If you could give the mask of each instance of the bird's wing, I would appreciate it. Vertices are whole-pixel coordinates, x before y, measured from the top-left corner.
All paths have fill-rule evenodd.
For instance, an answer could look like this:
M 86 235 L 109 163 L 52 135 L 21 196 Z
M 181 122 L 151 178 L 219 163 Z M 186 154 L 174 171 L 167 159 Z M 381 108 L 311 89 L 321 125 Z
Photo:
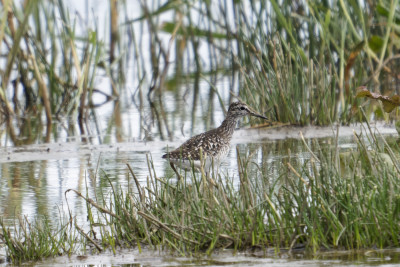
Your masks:
M 176 149 L 170 152 L 166 156 L 166 158 L 170 157 L 171 158 L 189 158 L 193 160 L 200 160 L 200 151 L 202 150 L 205 155 L 215 156 L 220 151 L 221 147 L 228 145 L 230 140 L 226 140 L 219 135 L 216 128 L 208 132 L 197 135 L 191 138 L 184 143 Z

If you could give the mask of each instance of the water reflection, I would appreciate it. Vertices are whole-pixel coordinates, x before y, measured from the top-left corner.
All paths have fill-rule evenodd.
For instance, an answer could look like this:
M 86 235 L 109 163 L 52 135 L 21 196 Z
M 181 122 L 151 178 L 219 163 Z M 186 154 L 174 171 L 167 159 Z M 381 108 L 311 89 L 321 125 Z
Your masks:
M 173 256 L 162 251 L 144 250 L 140 252 L 136 249 L 124 250 L 119 251 L 116 256 L 110 252 L 105 252 L 98 255 L 82 256 L 66 256 L 51 258 L 35 264 L 35 266 L 65 266 L 66 262 L 68 265 L 81 266 L 95 265 L 100 262 L 107 265 L 130 266 L 242 266 L 246 265 L 251 266 L 272 266 L 276 267 L 295 266 L 313 266 L 317 267 L 322 266 L 376 266 L 383 265 L 389 267 L 396 266 L 400 259 L 400 252 L 398 249 L 376 250 L 362 250 L 354 252 L 344 251 L 320 252 L 311 256 L 300 253 L 289 253 L 285 252 L 277 253 L 272 249 L 262 253 L 252 252 L 241 252 L 233 254 L 230 250 L 221 251 L 215 254 L 205 257 L 198 257 L 194 258 L 178 256 Z

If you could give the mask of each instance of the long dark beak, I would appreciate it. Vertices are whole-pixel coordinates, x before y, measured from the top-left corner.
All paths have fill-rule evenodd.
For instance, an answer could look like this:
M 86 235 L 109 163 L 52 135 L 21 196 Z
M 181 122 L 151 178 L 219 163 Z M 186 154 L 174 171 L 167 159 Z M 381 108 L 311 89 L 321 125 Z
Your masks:
M 264 116 L 259 114 L 252 111 L 250 111 L 250 115 L 253 116 L 268 120 L 268 118 Z

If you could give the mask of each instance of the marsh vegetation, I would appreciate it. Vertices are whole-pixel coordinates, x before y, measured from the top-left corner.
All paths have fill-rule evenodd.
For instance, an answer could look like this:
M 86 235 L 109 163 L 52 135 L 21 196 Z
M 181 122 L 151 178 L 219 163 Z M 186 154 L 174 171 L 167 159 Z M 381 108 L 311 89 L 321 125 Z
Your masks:
M 223 114 L 228 103 L 237 97 L 271 120 L 270 125 L 319 126 L 342 125 L 381 119 L 387 122 L 399 119 L 397 110 L 387 115 L 381 103 L 356 98 L 355 87 L 364 86 L 383 95 L 398 94 L 399 27 L 400 23 L 398 1 L 373 2 L 341 1 L 165 1 L 104 1 L 102 5 L 107 14 L 99 18 L 89 10 L 90 1 L 86 1 L 75 15 L 66 1 L 19 1 L 2 0 L 0 22 L 1 79 L 0 96 L 1 139 L 4 146 L 23 146 L 70 141 L 74 138 L 91 145 L 114 144 L 133 140 L 138 143 L 172 139 L 183 130 L 183 122 L 190 121 L 189 135 L 216 125 L 214 113 Z M 326 249 L 397 248 L 400 216 L 399 147 L 395 141 L 389 142 L 366 124 L 362 135 L 354 135 L 354 149 L 342 152 L 337 135 L 331 138 L 329 145 L 323 145 L 316 139 L 303 140 L 300 147 L 308 156 L 300 159 L 292 154 L 294 148 L 285 148 L 286 156 L 269 166 L 267 146 L 235 152 L 237 173 L 216 173 L 210 178 L 199 172 L 184 172 L 180 181 L 168 170 L 160 176 L 150 155 L 140 154 L 147 165 L 146 179 L 139 181 L 135 167 L 126 166 L 127 187 L 117 184 L 112 176 L 99 170 L 84 179 L 84 190 L 71 189 L 64 193 L 83 200 L 86 208 L 87 221 L 82 222 L 70 207 L 60 210 L 58 224 L 40 216 L 32 220 L 19 213 L 13 226 L 0 220 L 3 241 L 9 258 L 14 262 L 39 259 L 51 256 L 98 252 L 126 247 L 164 249 L 185 255 L 210 254 L 219 249 L 229 248 L 234 250 L 274 248 L 278 251 L 298 249 L 313 253 Z M 112 111 L 101 122 L 98 115 L 105 106 Z M 124 112 L 132 105 L 137 111 L 134 120 Z M 109 190 L 94 186 L 99 179 Z M 258 120 L 244 121 L 254 127 Z

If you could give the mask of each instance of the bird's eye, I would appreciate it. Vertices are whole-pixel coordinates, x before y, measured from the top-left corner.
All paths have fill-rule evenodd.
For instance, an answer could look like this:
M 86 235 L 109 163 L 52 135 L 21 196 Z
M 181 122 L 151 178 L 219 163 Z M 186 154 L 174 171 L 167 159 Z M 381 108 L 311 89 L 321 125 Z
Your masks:
M 242 110 L 243 110 L 247 109 L 244 107 L 239 108 Z

